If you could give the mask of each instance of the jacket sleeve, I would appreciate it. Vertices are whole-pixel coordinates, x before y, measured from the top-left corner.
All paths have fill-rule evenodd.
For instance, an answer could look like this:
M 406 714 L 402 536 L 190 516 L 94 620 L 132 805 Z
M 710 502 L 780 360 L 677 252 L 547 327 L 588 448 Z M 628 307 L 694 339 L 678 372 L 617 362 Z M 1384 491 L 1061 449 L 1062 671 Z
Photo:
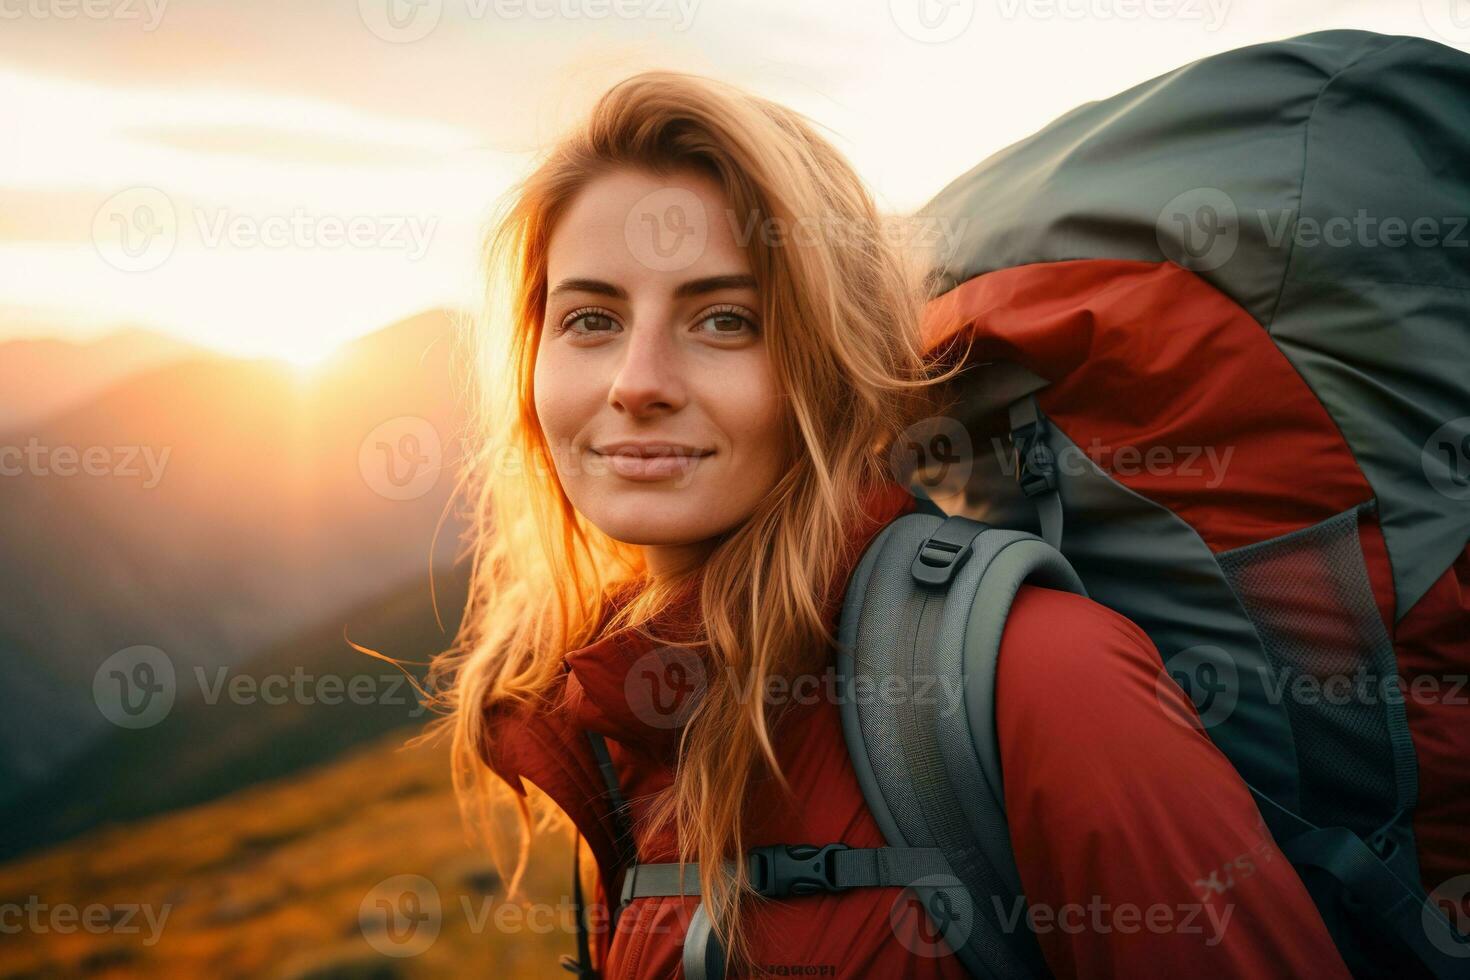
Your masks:
M 1232 766 L 1198 726 L 1194 705 L 1172 682 L 1159 684 L 1164 665 L 1149 637 L 1130 620 L 1085 597 L 1026 585 L 1018 594 L 1004 632 L 997 671 L 997 727 L 1008 821 L 1030 915 L 1047 962 L 1057 976 L 1345 977 L 1350 976 L 1297 874 L 1271 839 L 1249 791 Z

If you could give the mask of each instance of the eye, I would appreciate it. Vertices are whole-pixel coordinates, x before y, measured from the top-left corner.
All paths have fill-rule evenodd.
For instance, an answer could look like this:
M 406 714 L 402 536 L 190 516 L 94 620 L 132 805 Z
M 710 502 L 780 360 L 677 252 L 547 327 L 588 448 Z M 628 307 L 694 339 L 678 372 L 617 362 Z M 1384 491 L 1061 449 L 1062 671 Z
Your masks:
M 737 306 L 721 306 L 706 310 L 696 322 L 695 329 L 712 336 L 738 338 L 757 334 L 759 330 L 754 317 L 749 311 Z
M 563 319 L 559 332 L 569 331 L 575 335 L 584 336 L 612 333 L 617 329 L 618 325 L 610 312 L 599 308 L 584 308 L 572 312 Z

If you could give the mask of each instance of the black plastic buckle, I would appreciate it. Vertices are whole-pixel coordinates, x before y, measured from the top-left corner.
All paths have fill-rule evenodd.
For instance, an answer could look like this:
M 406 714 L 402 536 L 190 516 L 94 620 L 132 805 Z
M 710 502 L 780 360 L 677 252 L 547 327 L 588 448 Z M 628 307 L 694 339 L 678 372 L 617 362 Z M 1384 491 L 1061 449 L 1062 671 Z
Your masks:
M 921 545 L 911 567 L 912 577 L 921 584 L 940 587 L 946 586 L 972 553 L 972 543 L 977 533 L 975 523 L 963 518 L 950 516 Z
M 750 849 L 752 883 L 759 893 L 768 897 L 804 896 L 821 892 L 834 892 L 839 890 L 831 857 L 835 851 L 848 849 L 847 845 L 835 843 L 826 845 L 774 845 Z
M 1018 483 L 1027 498 L 1057 490 L 1055 456 L 1043 440 L 1046 432 L 1044 420 L 1039 419 L 1012 430 L 1013 458 Z

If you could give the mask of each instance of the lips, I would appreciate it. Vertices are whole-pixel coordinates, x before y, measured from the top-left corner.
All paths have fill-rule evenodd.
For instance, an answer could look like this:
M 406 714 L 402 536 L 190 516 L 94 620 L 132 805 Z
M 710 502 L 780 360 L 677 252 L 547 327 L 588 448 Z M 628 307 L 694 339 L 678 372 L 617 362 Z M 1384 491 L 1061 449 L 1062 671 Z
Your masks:
M 592 447 L 591 452 L 606 461 L 611 472 L 628 479 L 643 481 L 659 480 L 686 475 L 698 465 L 699 461 L 713 454 L 714 450 L 673 443 L 621 442 Z
M 601 455 L 628 455 L 639 458 L 665 457 L 663 455 L 678 455 L 678 457 L 699 457 L 713 454 L 715 450 L 699 450 L 691 445 L 677 445 L 672 442 L 609 442 L 609 444 L 592 447 L 592 452 Z

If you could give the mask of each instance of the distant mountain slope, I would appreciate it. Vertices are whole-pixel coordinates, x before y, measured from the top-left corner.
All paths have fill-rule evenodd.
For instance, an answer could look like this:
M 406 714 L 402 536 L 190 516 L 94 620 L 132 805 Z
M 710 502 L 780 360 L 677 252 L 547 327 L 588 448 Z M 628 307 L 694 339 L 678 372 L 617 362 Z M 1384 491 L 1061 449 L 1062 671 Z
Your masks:
M 523 891 L 534 904 L 528 909 L 509 905 L 489 858 L 468 848 L 452 792 L 447 753 L 442 746 L 402 747 L 414 728 L 375 740 L 330 765 L 243 791 L 204 806 L 94 833 L 66 845 L 0 867 L 0 896 L 24 905 L 32 895 L 51 908 L 130 907 L 134 931 L 23 929 L 0 940 L 0 977 L 280 978 L 284 980 L 563 976 L 556 959 L 575 950 L 570 897 L 571 841 L 564 831 L 541 834 Z M 440 914 L 427 921 L 437 932 L 385 934 L 376 903 L 406 894 L 388 887 L 403 874 L 424 878 L 420 893 L 437 898 Z M 417 954 L 389 957 L 382 950 Z
M 467 593 L 468 563 L 435 574 L 434 587 L 444 630 L 435 621 L 428 574 L 344 613 L 326 618 L 305 632 L 236 667 L 198 668 L 178 672 L 178 698 L 168 716 L 151 728 L 112 731 L 0 815 L 0 859 L 70 837 L 104 823 L 125 822 L 214 799 L 253 784 L 331 760 L 352 747 L 390 730 L 429 721 L 412 687 L 396 667 L 353 649 L 344 638 L 401 661 L 425 662 L 451 643 Z M 409 670 L 421 679 L 424 669 L 410 665 Z
M 166 364 L 206 356 L 203 350 L 179 339 L 145 330 L 133 328 L 110 333 L 88 343 L 49 338 L 24 338 L 0 341 L 0 431 L 28 426 L 85 401 L 126 378 Z
M 166 651 L 182 673 L 237 664 L 329 615 L 453 559 L 461 524 L 449 517 L 430 551 L 454 478 L 458 427 L 450 360 L 451 322 L 445 311 L 433 311 L 386 328 L 349 346 L 312 374 L 269 362 L 212 358 L 171 364 L 133 377 L 31 430 L 0 434 L 0 447 L 21 445 L 33 436 L 42 447 L 93 451 L 109 465 L 67 475 L 52 461 L 0 479 L 0 678 L 0 770 L 26 781 L 40 778 L 110 729 L 92 702 L 92 681 L 101 663 L 118 650 L 146 643 Z M 406 489 L 391 482 L 405 473 L 426 477 Z M 17 793 L 14 781 L 0 784 L 0 804 Z

